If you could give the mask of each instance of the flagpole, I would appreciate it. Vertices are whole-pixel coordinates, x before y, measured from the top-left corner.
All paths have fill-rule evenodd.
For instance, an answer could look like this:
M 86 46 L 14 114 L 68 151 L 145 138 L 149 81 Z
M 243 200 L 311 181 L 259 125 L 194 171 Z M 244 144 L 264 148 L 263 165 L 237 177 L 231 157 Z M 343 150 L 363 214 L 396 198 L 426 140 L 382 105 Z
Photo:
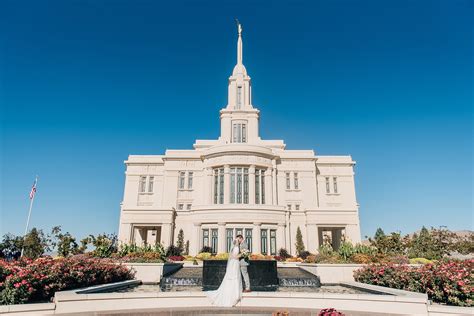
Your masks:
M 24 246 L 25 238 L 28 232 L 29 225 L 32 209 L 33 204 L 36 194 L 33 194 L 32 198 L 31 198 L 28 215 L 25 231 L 23 237 L 23 241 L 22 246 L 21 253 L 20 257 L 23 257 L 24 251 Z M 35 188 L 36 188 L 38 180 L 38 176 L 36 176 L 35 183 Z

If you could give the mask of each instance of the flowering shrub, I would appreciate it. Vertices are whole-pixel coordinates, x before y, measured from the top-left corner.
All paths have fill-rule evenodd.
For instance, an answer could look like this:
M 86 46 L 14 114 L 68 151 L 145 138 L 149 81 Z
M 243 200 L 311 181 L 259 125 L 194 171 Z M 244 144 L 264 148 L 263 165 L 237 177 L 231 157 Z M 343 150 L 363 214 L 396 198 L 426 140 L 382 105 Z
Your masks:
M 172 256 L 168 257 L 168 260 L 173 261 L 182 261 L 186 258 L 185 257 L 180 255 L 178 256 Z
M 441 261 L 420 266 L 397 265 L 392 263 L 379 265 L 370 265 L 358 270 L 353 274 L 356 281 L 364 283 L 377 285 L 416 292 L 427 293 L 430 299 L 436 302 L 450 305 L 463 306 L 474 306 L 474 259 L 464 261 L 454 260 Z
M 163 263 L 164 261 L 163 257 L 160 253 L 152 252 L 133 252 L 121 257 L 112 257 L 118 260 L 123 262 L 138 263 Z
M 339 312 L 333 308 L 325 308 L 327 309 L 322 309 L 318 314 L 318 316 L 342 316 L 346 315 L 340 312 Z
M 127 268 L 107 259 L 91 258 L 84 256 L 76 256 L 76 257 L 53 259 L 49 257 L 45 257 L 34 260 L 24 259 L 17 261 L 7 262 L 0 259 L 0 304 L 15 304 L 48 300 L 53 296 L 55 292 L 65 290 L 133 279 L 134 274 Z
M 196 257 L 196 259 L 201 260 L 206 260 L 211 258 L 212 254 L 209 252 L 203 252 L 199 253 Z

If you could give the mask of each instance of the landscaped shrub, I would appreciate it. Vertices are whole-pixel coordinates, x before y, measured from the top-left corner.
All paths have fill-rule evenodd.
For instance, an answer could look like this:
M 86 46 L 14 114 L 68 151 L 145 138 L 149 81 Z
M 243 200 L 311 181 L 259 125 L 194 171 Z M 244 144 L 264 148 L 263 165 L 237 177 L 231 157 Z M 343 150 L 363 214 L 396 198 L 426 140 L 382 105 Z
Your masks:
M 209 252 L 203 252 L 199 253 L 196 257 L 196 259 L 201 260 L 206 260 L 211 258 L 212 254 Z
M 65 290 L 133 279 L 134 274 L 126 267 L 107 259 L 91 258 L 84 256 L 76 256 L 76 257 L 53 259 L 49 257 L 40 258 L 33 261 L 28 259 L 22 259 L 18 261 L 6 262 L 0 260 L 0 304 L 15 304 L 49 300 L 55 292 Z
M 373 263 L 373 260 L 374 256 L 368 254 L 356 253 L 350 257 L 350 261 L 354 263 L 361 264 L 368 264 Z
M 309 256 L 312 254 L 308 251 L 302 251 L 299 255 L 300 258 L 304 260 Z
M 409 259 L 409 263 L 412 264 L 426 264 L 431 263 L 434 261 L 424 258 L 411 258 L 413 259 Z
M 154 246 L 150 245 L 138 246 L 134 244 L 122 244 L 119 248 L 118 252 L 111 255 L 111 257 L 118 260 L 126 262 L 147 263 L 163 263 L 165 260 L 165 253 L 163 248 L 161 244 L 157 243 Z
M 346 315 L 342 313 L 337 311 L 336 309 L 332 308 L 325 308 L 327 309 L 322 309 L 318 314 L 318 316 L 343 316 Z
M 207 246 L 203 246 L 200 252 L 201 253 L 211 253 L 213 252 L 211 247 Z
M 279 256 L 284 260 L 291 257 L 291 256 L 285 248 L 281 248 L 279 251 Z
M 461 261 L 459 260 L 445 260 L 419 266 L 398 265 L 394 264 L 369 265 L 356 271 L 354 275 L 355 280 L 359 282 L 424 293 L 428 294 L 429 298 L 435 302 L 451 305 L 462 306 L 474 306 L 474 259 Z
M 166 253 L 166 257 L 177 256 L 181 256 L 182 252 L 182 249 L 174 245 L 171 245 L 167 248 Z

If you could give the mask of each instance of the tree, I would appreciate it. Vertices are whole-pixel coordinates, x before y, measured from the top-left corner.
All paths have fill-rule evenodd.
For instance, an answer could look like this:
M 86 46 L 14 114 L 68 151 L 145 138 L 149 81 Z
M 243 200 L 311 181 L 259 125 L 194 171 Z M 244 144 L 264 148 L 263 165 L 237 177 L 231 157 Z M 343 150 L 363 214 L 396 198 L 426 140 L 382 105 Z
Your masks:
M 189 255 L 189 250 L 190 244 L 189 240 L 187 240 L 185 246 L 185 255 Z
M 23 245 L 23 238 L 20 236 L 15 236 L 12 234 L 5 234 L 1 243 L 0 244 L 0 257 L 2 257 L 8 260 L 12 260 L 17 259 L 20 257 L 22 245 Z
M 24 256 L 28 258 L 35 259 L 39 257 L 49 250 L 48 240 L 44 234 L 42 230 L 39 230 L 33 227 L 30 232 L 25 236 L 23 242 Z
M 79 251 L 79 247 L 77 243 L 75 238 L 68 232 L 62 233 L 60 226 L 56 226 L 52 228 L 52 232 L 53 240 L 52 244 L 57 247 L 57 251 L 59 256 L 66 257 L 73 254 L 77 254 Z
M 180 250 L 181 253 L 183 253 L 185 249 L 184 240 L 184 233 L 182 229 L 180 229 L 178 234 L 177 241 L 177 246 Z
M 376 231 L 374 237 L 375 240 L 378 240 L 385 237 L 386 236 L 383 230 L 379 226 Z
M 296 250 L 298 257 L 304 250 L 305 252 L 305 246 L 303 240 L 302 234 L 299 226 L 297 227 L 296 238 Z
M 90 234 L 90 241 L 95 248 L 93 252 L 94 256 L 105 258 L 111 256 L 111 254 L 117 252 L 118 248 L 117 243 L 117 236 L 114 234 L 107 234 L 103 233 L 105 234 L 100 234 L 96 236 Z

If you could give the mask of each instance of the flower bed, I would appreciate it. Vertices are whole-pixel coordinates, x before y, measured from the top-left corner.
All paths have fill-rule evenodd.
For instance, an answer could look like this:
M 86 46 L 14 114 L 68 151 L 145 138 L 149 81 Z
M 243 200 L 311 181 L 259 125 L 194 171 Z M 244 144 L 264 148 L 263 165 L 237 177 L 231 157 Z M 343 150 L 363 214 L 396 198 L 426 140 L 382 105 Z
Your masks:
M 462 261 L 456 260 L 449 260 L 430 263 L 420 266 L 409 266 L 404 264 L 398 265 L 394 264 L 370 265 L 358 270 L 354 274 L 355 281 L 370 284 L 423 293 L 427 293 L 429 298 L 435 302 L 445 304 L 459 306 L 474 306 L 474 259 Z
M 134 275 L 128 268 L 108 259 L 91 258 L 84 256 L 77 256 L 75 257 L 54 259 L 50 257 L 45 257 L 34 260 L 24 259 L 17 261 L 7 262 L 0 259 L 0 304 L 17 304 L 44 301 L 48 301 L 54 294 L 57 291 L 67 290 L 101 284 L 121 281 L 133 279 Z

